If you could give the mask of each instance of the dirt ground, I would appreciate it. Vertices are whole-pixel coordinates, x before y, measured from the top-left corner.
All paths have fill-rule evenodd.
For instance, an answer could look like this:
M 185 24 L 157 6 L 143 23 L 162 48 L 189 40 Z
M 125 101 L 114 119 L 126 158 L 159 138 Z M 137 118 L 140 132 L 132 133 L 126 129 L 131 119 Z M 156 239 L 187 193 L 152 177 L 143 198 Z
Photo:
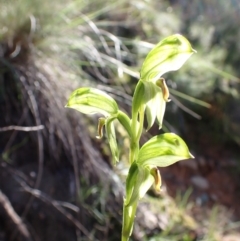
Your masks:
M 240 167 L 239 163 L 240 155 L 240 149 L 238 145 L 232 142 L 220 140 L 216 138 L 210 129 L 205 129 L 209 126 L 205 123 L 200 121 L 195 123 L 188 123 L 187 135 L 185 139 L 189 146 L 191 152 L 195 157 L 195 159 L 183 161 L 171 166 L 161 169 L 161 173 L 168 190 L 168 193 L 172 196 L 176 196 L 179 192 L 183 193 L 190 188 L 192 189 L 190 200 L 195 202 L 200 207 L 207 207 L 212 208 L 216 203 L 224 206 L 232 213 L 235 220 L 240 221 L 240 178 L 239 173 Z M 195 128 L 197 124 L 199 127 Z

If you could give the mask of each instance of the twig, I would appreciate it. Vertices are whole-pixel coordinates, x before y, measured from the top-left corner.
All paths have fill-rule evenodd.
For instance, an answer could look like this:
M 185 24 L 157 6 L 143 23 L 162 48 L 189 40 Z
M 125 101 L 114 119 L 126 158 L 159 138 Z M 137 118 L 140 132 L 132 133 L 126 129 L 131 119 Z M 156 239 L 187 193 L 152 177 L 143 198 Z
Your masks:
M 192 116 L 195 117 L 195 118 L 200 120 L 201 118 L 201 116 L 196 113 L 181 103 L 175 96 L 171 95 L 171 98 L 174 103 L 181 109 Z
M 35 118 L 36 126 L 41 126 L 40 114 L 39 113 L 37 102 L 32 90 L 31 90 L 27 84 L 26 79 L 23 75 L 19 77 L 19 78 L 24 88 L 29 99 L 28 103 L 34 117 Z M 38 171 L 36 181 L 34 187 L 34 188 L 38 188 L 41 182 L 43 171 L 44 155 L 44 151 L 43 138 L 42 133 L 38 132 L 37 133 L 38 153 Z M 31 196 L 27 203 L 23 212 L 21 216 L 22 218 L 26 217 L 27 214 L 31 206 L 35 196 Z M 17 234 L 17 232 L 13 231 L 10 241 L 14 241 Z
M 11 220 L 15 227 L 22 236 L 24 236 L 25 240 L 27 241 L 31 241 L 32 239 L 30 234 L 27 228 L 21 218 L 15 211 L 12 206 L 9 200 L 5 194 L 3 194 L 0 190 L 0 204 L 3 208 L 6 214 Z
M 12 126 L 0 127 L 0 132 L 11 131 L 11 130 L 22 131 L 28 132 L 31 131 L 36 131 L 44 129 L 44 126 L 42 125 L 27 127 L 20 126 L 10 125 Z
M 71 210 L 78 211 L 78 207 L 75 206 L 71 204 L 68 204 L 64 202 L 60 202 L 52 199 L 45 194 L 39 190 L 31 188 L 25 184 L 25 182 L 18 180 L 24 191 L 29 193 L 36 198 L 40 199 L 40 200 L 49 205 L 53 207 L 63 215 L 74 224 L 74 226 L 80 230 L 88 239 L 89 240 L 93 240 L 87 229 L 76 219 L 73 216 L 73 215 L 66 211 L 62 206 L 64 206 L 71 209 Z

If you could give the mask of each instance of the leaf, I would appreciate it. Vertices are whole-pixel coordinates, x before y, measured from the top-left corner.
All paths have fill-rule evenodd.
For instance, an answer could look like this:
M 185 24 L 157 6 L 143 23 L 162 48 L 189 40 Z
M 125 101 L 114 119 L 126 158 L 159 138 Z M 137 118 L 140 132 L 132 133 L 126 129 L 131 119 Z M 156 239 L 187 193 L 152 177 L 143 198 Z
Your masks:
M 136 179 L 138 174 L 138 164 L 137 166 L 136 162 L 133 162 L 130 167 L 128 173 L 126 181 L 126 194 L 125 205 L 128 204 L 131 198 L 135 183 L 136 183 Z
M 134 203 L 141 199 L 152 185 L 154 181 L 154 178 L 148 168 L 144 168 L 140 166 L 135 162 L 131 165 L 131 166 L 128 174 L 126 186 L 127 194 L 126 199 L 124 205 L 126 206 L 130 206 Z
M 165 134 L 159 135 L 152 138 L 147 142 L 143 145 L 139 151 L 138 157 L 136 163 L 142 166 L 142 167 L 151 166 L 156 166 L 163 167 L 168 166 L 178 161 L 191 158 L 194 158 L 189 151 L 187 146 L 185 142 L 177 135 L 173 133 L 167 133 Z
M 118 111 L 118 106 L 114 99 L 104 92 L 100 90 L 94 88 L 84 87 L 85 88 L 80 88 L 76 90 L 71 94 L 67 104 L 66 107 L 72 108 L 77 110 L 85 114 L 92 114 L 99 113 L 105 116 L 115 115 Z
M 123 112 L 119 110 L 117 116 L 117 118 L 118 120 L 125 129 L 127 132 L 130 138 L 131 137 L 132 137 L 131 123 L 129 117 Z
M 143 97 L 145 93 L 144 85 L 141 79 L 138 82 L 134 92 L 132 104 L 132 114 L 133 118 L 138 115 L 138 112 L 142 104 L 143 105 L 144 103 L 144 99 Z
M 114 126 L 113 121 L 115 118 L 109 118 L 108 120 L 107 118 L 105 123 L 106 129 L 106 133 L 112 155 L 113 159 L 113 164 L 115 165 L 119 160 L 119 152 L 117 143 L 116 138 L 115 130 Z
M 134 92 L 132 103 L 132 119 L 131 126 L 132 134 L 132 138 L 136 138 L 136 137 L 138 133 L 138 120 L 139 112 L 144 111 L 144 98 L 143 98 L 145 93 L 144 92 L 144 85 L 141 79 L 138 82 Z
M 133 192 L 132 197 L 135 197 L 135 195 L 138 199 L 139 200 L 143 198 L 146 193 L 152 185 L 154 182 L 154 178 L 151 173 L 149 169 L 148 168 L 144 168 L 140 166 L 139 167 L 139 173 L 137 181 L 137 185 L 135 187 Z
M 196 51 L 192 49 L 191 45 L 187 39 L 181 35 L 175 34 L 164 39 L 159 43 L 150 51 L 145 60 L 142 66 L 140 74 L 142 81 L 151 81 L 156 82 L 164 73 L 177 70 L 182 67 L 182 66 L 191 55 Z

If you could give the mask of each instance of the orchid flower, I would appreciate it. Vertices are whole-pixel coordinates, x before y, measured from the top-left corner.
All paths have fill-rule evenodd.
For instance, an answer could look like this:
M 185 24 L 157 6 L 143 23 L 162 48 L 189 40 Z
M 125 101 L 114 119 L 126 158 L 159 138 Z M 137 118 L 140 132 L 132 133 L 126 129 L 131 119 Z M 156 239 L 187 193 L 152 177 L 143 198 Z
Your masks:
M 104 92 L 94 88 L 87 87 L 81 88 L 73 92 L 70 97 L 66 106 L 77 110 L 85 114 L 93 114 L 97 113 L 103 116 L 99 118 L 98 127 L 98 138 L 102 138 L 103 134 L 103 128 L 105 127 L 107 137 L 113 158 L 114 165 L 119 159 L 119 151 L 116 138 L 114 123 L 117 119 L 124 128 L 130 137 L 129 160 L 130 166 L 126 181 L 126 191 L 123 208 L 123 214 L 122 241 L 128 241 L 133 229 L 134 220 L 138 202 L 146 193 L 150 187 L 154 184 L 156 190 L 160 192 L 161 182 L 161 176 L 158 167 L 165 167 L 185 159 L 193 158 L 186 144 L 180 137 L 173 133 L 167 133 L 153 137 L 140 147 L 139 141 L 143 131 L 145 115 L 147 122 L 147 130 L 151 129 L 156 119 L 161 129 L 166 106 L 166 104 L 169 100 L 169 91 L 165 81 L 161 76 L 167 72 L 178 70 L 195 51 L 186 38 L 178 34 L 166 38 L 157 44 L 148 54 L 142 66 L 140 73 L 140 79 L 137 84 L 133 97 L 132 108 L 132 115 L 131 120 L 125 113 L 121 111 L 113 98 Z

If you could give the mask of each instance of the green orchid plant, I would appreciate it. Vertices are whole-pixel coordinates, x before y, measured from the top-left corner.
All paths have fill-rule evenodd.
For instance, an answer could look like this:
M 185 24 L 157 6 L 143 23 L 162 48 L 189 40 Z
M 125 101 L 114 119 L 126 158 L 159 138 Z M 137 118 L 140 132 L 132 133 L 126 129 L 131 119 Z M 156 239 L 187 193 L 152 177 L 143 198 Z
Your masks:
M 129 162 L 130 166 L 126 181 L 126 189 L 123 207 L 123 215 L 122 234 L 121 241 L 128 241 L 131 236 L 138 202 L 145 195 L 149 188 L 153 185 L 157 191 L 160 191 L 161 183 L 161 177 L 158 167 L 165 167 L 184 159 L 194 158 L 189 151 L 187 146 L 183 140 L 177 135 L 173 133 L 167 133 L 159 135 L 153 137 L 140 147 L 139 141 L 144 129 L 144 119 L 146 116 L 147 126 L 147 131 L 151 128 L 156 120 L 161 129 L 166 106 L 166 104 L 169 100 L 169 92 L 165 81 L 161 76 L 167 72 L 178 70 L 195 51 L 187 39 L 181 35 L 175 34 L 164 39 L 155 46 L 148 54 L 142 66 L 140 73 L 140 79 L 137 84 L 134 93 L 132 103 L 132 112 L 130 117 L 119 109 L 118 105 L 114 99 L 103 91 L 94 88 L 86 87 L 75 90 L 71 95 L 66 106 L 77 110 L 85 114 L 100 114 L 104 117 L 99 118 L 98 127 L 98 138 L 103 138 L 103 128 L 105 127 L 106 134 L 110 147 L 114 164 L 119 161 L 119 151 L 115 132 L 114 121 L 117 120 L 124 128 L 128 134 L 130 140 L 129 155 Z

